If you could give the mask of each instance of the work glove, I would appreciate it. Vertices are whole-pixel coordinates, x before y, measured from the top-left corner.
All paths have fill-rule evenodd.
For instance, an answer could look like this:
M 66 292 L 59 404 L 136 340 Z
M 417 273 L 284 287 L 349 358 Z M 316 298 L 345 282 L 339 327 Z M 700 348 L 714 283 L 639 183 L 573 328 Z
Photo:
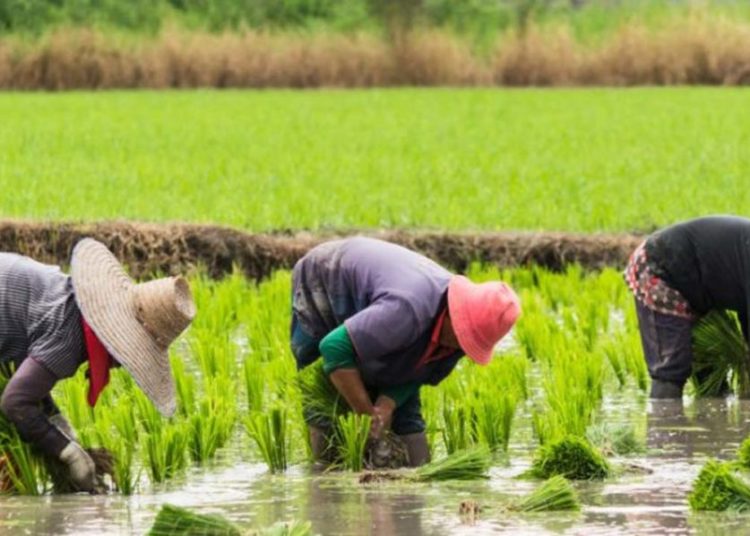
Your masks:
M 72 479 L 79 491 L 95 492 L 96 486 L 96 476 L 95 465 L 89 454 L 76 442 L 70 441 L 60 454 L 60 460 L 67 465 Z
M 63 415 L 59 413 L 49 417 L 49 422 L 61 431 L 66 437 L 72 441 L 78 441 L 77 435 L 70 424 L 63 416 Z

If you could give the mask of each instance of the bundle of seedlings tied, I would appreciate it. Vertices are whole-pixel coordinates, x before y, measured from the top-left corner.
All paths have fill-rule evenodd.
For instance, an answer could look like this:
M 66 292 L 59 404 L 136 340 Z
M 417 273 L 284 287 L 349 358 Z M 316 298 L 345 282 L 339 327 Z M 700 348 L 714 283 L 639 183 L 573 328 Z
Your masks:
M 698 511 L 745 511 L 750 510 L 750 486 L 737 474 L 733 464 L 716 460 L 709 460 L 703 467 L 694 483 L 693 488 L 688 498 L 691 509 Z
M 424 465 L 415 469 L 387 471 L 371 471 L 363 473 L 360 477 L 360 483 L 369 483 L 387 481 L 391 480 L 417 482 L 428 482 L 452 480 L 475 480 L 488 478 L 488 473 L 492 459 L 489 449 L 485 447 L 474 447 L 463 450 L 456 451 L 442 458 Z
M 692 380 L 698 396 L 714 396 L 724 394 L 728 381 L 740 398 L 750 398 L 750 357 L 748 347 L 735 314 L 725 311 L 712 311 L 699 321 L 693 332 L 693 373 Z
M 605 479 L 612 471 L 604 456 L 584 438 L 576 436 L 566 436 L 560 439 L 542 445 L 537 451 L 528 474 L 530 476 L 538 478 L 548 478 L 558 475 L 574 480 L 586 480 Z
M 147 536 L 308 536 L 312 533 L 310 524 L 293 522 L 289 523 L 280 523 L 259 531 L 244 531 L 229 521 L 218 515 L 198 514 L 187 509 L 168 504 L 162 506 Z

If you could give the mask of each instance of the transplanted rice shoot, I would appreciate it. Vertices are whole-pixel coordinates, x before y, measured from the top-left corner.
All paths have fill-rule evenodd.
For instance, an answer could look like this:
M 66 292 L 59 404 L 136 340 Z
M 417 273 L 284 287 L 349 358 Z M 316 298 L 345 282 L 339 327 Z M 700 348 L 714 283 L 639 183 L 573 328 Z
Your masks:
M 602 479 L 610 475 L 610 467 L 602 454 L 585 439 L 577 436 L 567 436 L 563 438 L 543 445 L 537 450 L 529 474 L 538 478 L 549 478 L 556 475 L 560 475 L 572 480 L 585 480 Z
M 336 431 L 338 450 L 338 456 L 343 467 L 352 471 L 361 471 L 364 464 L 364 456 L 368 441 L 372 419 L 369 415 L 359 415 L 351 412 L 346 415 L 339 416 L 336 425 Z
M 545 481 L 531 493 L 510 505 L 509 510 L 524 512 L 559 511 L 573 511 L 580 510 L 581 506 L 580 500 L 577 492 L 568 480 L 560 475 L 556 475 Z
M 709 460 L 701 470 L 693 485 L 693 489 L 687 497 L 691 508 L 696 511 L 745 511 L 750 509 L 750 486 L 737 475 L 729 463 L 723 463 L 716 460 Z
M 728 380 L 734 388 L 737 395 L 742 398 L 750 398 L 750 354 L 735 314 L 725 311 L 712 311 L 699 321 L 693 331 L 693 374 L 692 378 L 698 396 L 713 396 L 720 395 L 722 389 Z
M 247 433 L 257 446 L 263 459 L 271 472 L 278 472 L 285 471 L 287 467 L 288 435 L 287 430 L 287 411 L 280 407 L 274 407 L 266 413 L 252 413 L 243 420 Z

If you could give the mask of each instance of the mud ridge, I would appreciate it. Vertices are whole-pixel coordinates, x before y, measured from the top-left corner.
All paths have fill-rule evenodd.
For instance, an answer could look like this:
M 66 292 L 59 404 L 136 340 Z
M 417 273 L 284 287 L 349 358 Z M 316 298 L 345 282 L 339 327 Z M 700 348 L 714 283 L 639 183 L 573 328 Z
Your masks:
M 463 272 L 472 261 L 508 267 L 536 264 L 558 271 L 570 263 L 578 263 L 589 269 L 599 269 L 608 266 L 622 267 L 642 237 L 631 234 L 576 234 L 553 232 L 536 233 L 528 232 L 462 232 L 454 233 L 414 230 L 383 230 L 253 233 L 220 226 L 174 223 L 163 224 L 113 221 L 92 223 L 52 222 L 37 222 L 6 220 L 0 222 L 0 250 L 25 254 L 43 262 L 67 265 L 74 244 L 83 237 L 93 237 L 107 244 L 122 262 L 126 263 L 135 277 L 142 277 L 156 273 L 166 274 L 189 273 L 204 269 L 211 277 L 218 278 L 238 267 L 248 278 L 261 279 L 278 269 L 289 268 L 309 249 L 320 242 L 345 236 L 362 235 L 375 237 L 403 245 L 420 252 L 457 272 Z

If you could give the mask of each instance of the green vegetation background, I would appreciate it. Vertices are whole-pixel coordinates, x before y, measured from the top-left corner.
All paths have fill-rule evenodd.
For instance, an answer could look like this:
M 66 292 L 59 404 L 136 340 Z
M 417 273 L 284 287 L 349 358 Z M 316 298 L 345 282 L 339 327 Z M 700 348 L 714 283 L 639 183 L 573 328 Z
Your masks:
M 0 34 L 16 33 L 37 35 L 62 26 L 83 26 L 122 30 L 129 33 L 153 34 L 169 24 L 199 30 L 216 31 L 250 29 L 278 29 L 308 31 L 369 31 L 401 25 L 439 27 L 472 37 L 478 41 L 494 39 L 498 34 L 533 21 L 539 23 L 562 23 L 570 27 L 578 39 L 596 38 L 632 21 L 650 25 L 689 11 L 702 10 L 736 19 L 750 20 L 750 3 L 736 0 L 408 0 L 127 0 L 1 0 L 0 5 Z
M 746 213 L 750 202 L 750 93 L 742 89 L 681 88 L 614 90 L 478 90 L 268 91 L 128 92 L 51 94 L 9 93 L 0 95 L 0 213 L 4 217 L 55 219 L 101 219 L 178 220 L 221 223 L 254 230 L 286 228 L 416 227 L 471 229 L 646 230 L 684 218 L 711 213 Z

